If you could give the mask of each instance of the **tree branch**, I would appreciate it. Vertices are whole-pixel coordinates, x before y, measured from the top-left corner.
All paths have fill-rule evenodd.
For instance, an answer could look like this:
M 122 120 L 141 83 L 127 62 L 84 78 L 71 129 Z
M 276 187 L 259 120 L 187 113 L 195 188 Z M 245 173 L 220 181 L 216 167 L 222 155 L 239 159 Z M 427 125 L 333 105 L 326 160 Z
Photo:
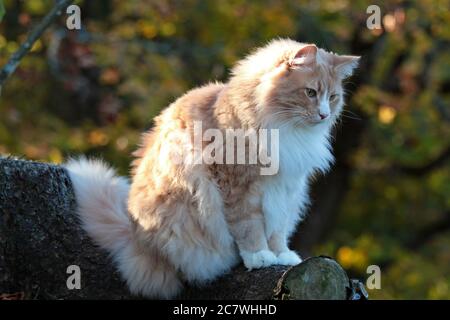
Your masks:
M 445 149 L 441 154 L 431 161 L 423 166 L 413 167 L 398 165 L 394 165 L 392 169 L 393 171 L 397 170 L 405 174 L 417 176 L 421 176 L 426 174 L 439 167 L 447 163 L 448 163 L 448 159 L 450 158 L 450 147 L 446 149 Z
M 443 218 L 425 227 L 417 233 L 417 235 L 406 244 L 406 247 L 411 250 L 418 250 L 421 246 L 425 244 L 438 234 L 446 232 L 450 230 L 450 211 L 446 211 Z
M 19 48 L 10 58 L 0 71 L 0 90 L 3 85 L 7 79 L 16 69 L 21 60 L 29 51 L 32 47 L 36 40 L 40 38 L 43 33 L 50 25 L 61 13 L 61 11 L 74 1 L 72 0 L 59 0 L 56 4 L 51 10 L 43 19 L 31 32 L 23 44 Z
M 444 214 L 444 217 L 439 220 L 424 227 L 416 232 L 414 233 L 416 234 L 413 238 L 406 242 L 402 245 L 407 249 L 412 251 L 416 251 L 420 249 L 435 237 L 450 230 L 450 211 L 446 211 Z M 391 267 L 395 263 L 395 259 L 391 258 L 378 264 L 381 269 L 387 269 Z

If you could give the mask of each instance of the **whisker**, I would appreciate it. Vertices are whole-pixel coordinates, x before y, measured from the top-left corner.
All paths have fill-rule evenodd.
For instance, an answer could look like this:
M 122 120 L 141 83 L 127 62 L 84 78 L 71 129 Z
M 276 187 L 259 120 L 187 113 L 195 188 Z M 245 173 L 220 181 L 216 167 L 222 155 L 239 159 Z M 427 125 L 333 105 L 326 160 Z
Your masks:
M 346 118 L 354 120 L 363 120 L 360 118 L 358 118 L 343 114 L 342 113 L 341 118 Z
M 361 120 L 363 119 L 357 114 L 351 111 L 347 110 L 342 110 L 342 115 L 344 115 L 348 117 L 350 116 L 356 119 Z

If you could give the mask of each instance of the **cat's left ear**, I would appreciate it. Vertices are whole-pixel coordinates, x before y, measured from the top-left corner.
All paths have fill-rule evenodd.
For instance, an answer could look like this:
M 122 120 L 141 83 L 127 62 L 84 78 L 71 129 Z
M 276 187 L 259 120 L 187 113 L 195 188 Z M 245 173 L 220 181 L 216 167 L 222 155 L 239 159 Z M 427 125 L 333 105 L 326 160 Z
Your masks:
M 352 75 L 354 70 L 358 65 L 360 58 L 360 56 L 343 55 L 335 55 L 334 58 L 334 62 L 333 60 L 334 67 L 338 75 L 343 79 L 348 77 Z

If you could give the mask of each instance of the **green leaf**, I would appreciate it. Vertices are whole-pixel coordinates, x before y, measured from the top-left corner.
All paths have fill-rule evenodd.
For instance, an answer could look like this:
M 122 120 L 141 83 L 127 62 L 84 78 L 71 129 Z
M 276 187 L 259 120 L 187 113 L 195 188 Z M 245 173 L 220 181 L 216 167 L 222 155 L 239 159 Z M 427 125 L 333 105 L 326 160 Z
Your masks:
M 4 7 L 3 0 L 0 0 L 0 22 L 1 22 L 3 17 L 5 13 L 5 9 Z

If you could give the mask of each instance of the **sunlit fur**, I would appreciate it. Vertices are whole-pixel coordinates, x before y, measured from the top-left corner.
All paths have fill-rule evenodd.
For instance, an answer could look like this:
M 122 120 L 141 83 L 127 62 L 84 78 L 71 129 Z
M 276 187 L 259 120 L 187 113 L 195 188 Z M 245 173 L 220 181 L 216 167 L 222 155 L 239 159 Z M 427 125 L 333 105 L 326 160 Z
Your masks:
M 129 193 L 127 183 L 102 163 L 83 159 L 70 161 L 67 166 L 74 185 L 79 206 L 79 213 L 84 227 L 97 243 L 111 252 L 132 292 L 150 297 L 172 298 L 181 290 L 183 282 L 205 283 L 228 271 L 242 259 L 248 270 L 276 264 L 293 265 L 301 262 L 300 257 L 288 248 L 288 239 L 303 216 L 308 203 L 308 179 L 316 171 L 326 172 L 333 160 L 329 139 L 330 129 L 338 117 L 343 105 L 342 79 L 352 74 L 359 57 L 334 55 L 310 45 L 282 39 L 273 41 L 237 63 L 228 82 L 210 84 L 190 91 L 166 108 L 155 120 L 155 127 L 143 135 L 141 146 L 135 153 L 132 182 Z M 182 163 L 174 160 L 177 155 L 187 156 L 193 152 L 193 121 L 202 121 L 203 129 L 216 128 L 223 131 L 227 128 L 259 129 L 271 128 L 280 130 L 280 167 L 277 175 L 261 176 L 259 165 L 195 164 L 188 161 Z M 308 97 L 306 88 L 315 90 L 317 97 Z M 319 113 L 327 116 L 322 120 Z

